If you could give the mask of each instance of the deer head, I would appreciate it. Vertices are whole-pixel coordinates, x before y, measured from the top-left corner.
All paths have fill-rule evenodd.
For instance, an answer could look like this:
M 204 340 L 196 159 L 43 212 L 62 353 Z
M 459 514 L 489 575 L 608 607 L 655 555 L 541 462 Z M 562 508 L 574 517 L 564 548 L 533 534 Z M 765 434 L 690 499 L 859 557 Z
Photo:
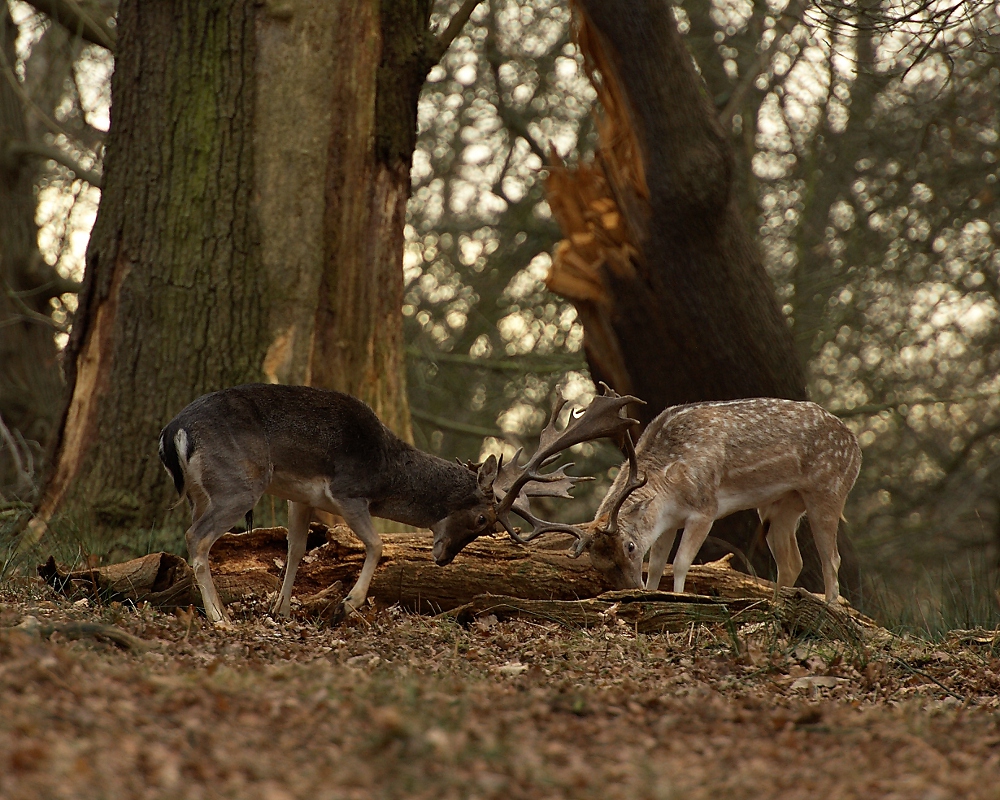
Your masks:
M 615 589 L 626 589 L 642 585 L 642 569 L 645 550 L 637 541 L 635 530 L 640 525 L 648 503 L 632 503 L 625 519 L 621 518 L 622 507 L 632 493 L 646 484 L 646 476 L 639 474 L 636 451 L 630 433 L 626 431 L 625 448 L 629 465 L 628 475 L 616 480 L 602 502 L 594 520 L 582 526 L 572 551 L 573 557 L 579 557 L 584 551 L 588 552 L 593 566 Z
M 452 562 L 458 553 L 465 547 L 480 536 L 494 531 L 496 527 L 496 502 L 494 488 L 500 466 L 496 456 L 490 455 L 485 462 L 479 464 L 467 462 L 463 466 L 475 473 L 477 485 L 470 505 L 466 508 L 453 512 L 436 524 L 430 527 L 434 535 L 433 544 L 433 558 L 438 565 L 444 566 Z
M 448 564 L 468 544 L 480 535 L 496 530 L 505 530 L 514 541 L 525 545 L 545 532 L 565 532 L 580 540 L 573 554 L 579 555 L 591 537 L 590 525 L 576 526 L 543 520 L 533 514 L 530 503 L 532 497 L 572 497 L 570 492 L 577 483 L 591 478 L 566 475 L 570 463 L 549 472 L 542 471 L 563 451 L 576 444 L 605 437 L 624 438 L 631 453 L 631 464 L 635 462 L 629 427 L 638 422 L 624 415 L 628 403 L 643 403 L 635 397 L 619 395 L 602 383 L 603 394 L 596 397 L 586 409 L 575 409 L 564 427 L 558 428 L 558 418 L 567 401 L 560 395 L 557 399 L 549 421 L 541 433 L 538 448 L 525 465 L 519 467 L 520 449 L 509 463 L 503 464 L 492 455 L 482 464 L 465 464 L 476 473 L 479 492 L 493 500 L 478 503 L 453 514 L 434 527 L 434 560 L 440 565 Z M 526 535 L 510 521 L 512 513 L 529 523 L 532 529 Z

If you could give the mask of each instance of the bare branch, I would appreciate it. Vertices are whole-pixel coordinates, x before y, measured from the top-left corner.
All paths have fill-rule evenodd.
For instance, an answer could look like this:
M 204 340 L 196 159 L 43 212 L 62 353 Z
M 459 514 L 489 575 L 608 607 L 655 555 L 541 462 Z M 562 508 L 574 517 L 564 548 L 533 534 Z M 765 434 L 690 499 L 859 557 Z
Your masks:
M 552 355 L 523 354 L 513 358 L 478 358 L 464 354 L 428 351 L 411 345 L 406 348 L 406 355 L 433 363 L 453 363 L 484 370 L 517 374 L 560 374 L 570 370 L 579 370 L 585 367 L 582 356 L 575 357 Z
M 482 438 L 488 437 L 503 438 L 505 434 L 498 430 L 463 423 L 426 412 L 411 406 L 410 412 L 413 417 L 430 423 L 440 428 L 454 432 Z
M 30 453 L 26 453 L 27 459 L 23 459 L 19 445 L 14 436 L 0 416 L 0 441 L 10 452 L 14 467 L 15 479 L 15 492 L 20 493 L 30 490 L 33 485 Z M 24 463 L 28 460 L 28 466 Z
M 758 75 L 765 70 L 775 49 L 778 45 L 783 36 L 791 32 L 800 19 L 788 10 L 777 21 L 775 27 L 775 34 L 771 41 L 765 49 L 761 51 L 755 61 L 746 71 L 741 82 L 734 88 L 727 103 L 720 115 L 720 121 L 727 131 L 731 128 L 733 118 L 740 110 L 747 95 L 754 86 Z
M 117 33 L 100 20 L 94 18 L 77 0 L 27 0 L 30 4 L 75 35 L 84 40 L 102 47 L 114 53 L 117 45 Z
M 443 56 L 452 42 L 461 32 L 474 10 L 482 0 L 466 0 L 452 18 L 444 31 L 435 38 L 432 45 L 428 49 L 428 55 L 431 63 L 437 63 Z
M 849 409 L 831 409 L 830 413 L 840 418 L 845 419 L 854 417 L 876 415 L 884 411 L 892 411 L 899 414 L 899 407 L 904 406 L 911 407 L 919 405 L 931 405 L 939 403 L 948 404 L 958 404 L 971 401 L 993 400 L 997 396 L 993 393 L 974 393 L 964 394 L 947 397 L 921 397 L 910 399 L 903 399 L 890 402 L 868 404 Z
M 13 65 L 8 58 L 3 48 L 0 48 L 0 71 L 16 93 L 21 99 L 27 109 L 33 112 L 51 132 L 57 135 L 63 135 L 71 141 L 75 136 L 53 119 L 37 104 L 18 79 Z
M 494 81 L 497 98 L 496 103 L 497 114 L 510 133 L 525 140 L 534 154 L 538 156 L 543 166 L 549 163 L 549 158 L 545 151 L 528 129 L 525 119 L 513 109 L 505 103 L 503 96 L 503 89 L 499 72 L 501 60 L 501 54 L 496 45 L 492 24 L 488 27 L 485 53 Z M 495 22 L 491 12 L 491 23 Z M 514 143 L 510 143 L 512 153 Z
M 82 283 L 54 274 L 52 278 L 30 289 L 14 292 L 10 292 L 10 296 L 23 299 L 41 297 L 48 299 L 66 294 L 78 294 L 82 287 Z
M 73 159 L 63 151 L 56 147 L 37 142 L 17 141 L 9 142 L 4 155 L 8 158 L 19 159 L 29 156 L 38 157 L 54 161 L 70 170 L 80 179 L 98 188 L 102 187 L 102 178 L 101 174 L 81 166 Z

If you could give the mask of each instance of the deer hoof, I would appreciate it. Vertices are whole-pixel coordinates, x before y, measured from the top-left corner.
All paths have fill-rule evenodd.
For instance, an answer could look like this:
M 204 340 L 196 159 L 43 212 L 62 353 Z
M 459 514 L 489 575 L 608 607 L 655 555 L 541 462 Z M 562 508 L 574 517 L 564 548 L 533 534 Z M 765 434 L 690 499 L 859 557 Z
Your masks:
M 230 619 L 224 609 L 220 607 L 212 607 L 206 606 L 205 613 L 208 620 L 212 625 L 218 628 L 222 628 L 231 629 Z
M 356 608 L 345 599 L 345 600 L 338 604 L 330 615 L 329 619 L 330 625 L 338 625 L 356 612 Z
M 276 620 L 281 619 L 288 619 L 291 617 L 290 606 L 281 602 L 280 598 L 271 607 L 269 612 L 271 617 Z

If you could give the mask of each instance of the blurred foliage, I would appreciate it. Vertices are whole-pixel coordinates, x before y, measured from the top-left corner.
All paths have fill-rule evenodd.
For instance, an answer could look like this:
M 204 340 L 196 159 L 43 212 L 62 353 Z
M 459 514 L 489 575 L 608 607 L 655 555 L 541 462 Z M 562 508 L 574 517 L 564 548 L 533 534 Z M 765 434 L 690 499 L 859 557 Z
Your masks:
M 1000 540 L 1000 461 L 997 332 L 1000 218 L 996 201 L 1000 22 L 995 7 L 981 4 L 953 10 L 871 3 L 850 7 L 719 0 L 703 4 L 689 1 L 678 7 L 678 19 L 737 151 L 742 196 L 809 375 L 811 397 L 847 418 L 865 448 L 865 465 L 846 512 L 866 568 L 878 581 L 877 594 L 948 583 L 928 576 L 929 566 L 947 564 L 951 582 L 995 582 Z M 566 5 L 536 0 L 492 0 L 479 6 L 464 34 L 430 75 L 421 104 L 406 262 L 411 401 L 420 445 L 473 458 L 485 435 L 498 427 L 519 443 L 542 426 L 553 386 L 565 380 L 568 394 L 586 400 L 591 391 L 581 355 L 581 336 L 572 307 L 545 291 L 542 282 L 558 232 L 553 227 L 537 172 L 549 147 L 571 160 L 590 157 L 594 142 L 589 110 L 595 100 L 570 37 Z M 603 478 L 589 490 L 599 498 L 616 453 L 596 446 L 579 455 L 584 470 Z M 579 519 L 593 508 L 592 498 L 577 507 L 563 503 L 557 512 Z M 487 437 L 482 451 L 503 449 L 502 443 Z
M 677 17 L 737 152 L 739 194 L 759 241 L 809 377 L 812 398 L 845 417 L 862 441 L 866 461 L 846 512 L 876 599 L 885 608 L 918 590 L 928 596 L 925 619 L 956 605 L 947 586 L 977 587 L 974 600 L 998 620 L 995 592 L 1000 556 L 1000 389 L 998 385 L 1000 280 L 997 162 L 1000 133 L 1000 20 L 996 6 L 977 2 L 946 8 L 924 3 L 785 3 L 762 0 L 684 0 Z M 544 199 L 542 166 L 551 148 L 571 163 L 593 154 L 592 93 L 571 38 L 568 4 L 549 0 L 485 0 L 429 78 L 421 97 L 404 260 L 410 397 L 417 445 L 444 455 L 472 459 L 533 444 L 558 384 L 570 398 L 586 403 L 593 391 L 582 350 L 583 332 L 571 305 L 543 289 L 549 254 L 560 235 Z M 53 78 L 28 87 L 71 135 L 41 134 L 92 167 L 100 142 L 83 135 L 101 129 L 110 56 L 78 42 L 62 54 L 62 86 Z M 91 214 L 75 211 L 91 191 L 52 161 L 38 192 L 42 253 L 69 276 L 79 277 L 78 245 Z M 577 447 L 578 472 L 598 475 L 575 504 L 562 502 L 543 512 L 579 520 L 591 513 L 615 469 L 618 451 L 604 444 Z M 24 3 L 11 3 L 23 32 L 18 67 L 27 86 L 44 64 L 56 70 L 55 32 Z M 437 5 L 431 26 L 440 30 L 460 5 L 446 0 Z
M 431 69 L 418 111 L 419 138 L 414 158 L 404 268 L 407 290 L 403 310 L 409 347 L 408 381 L 416 444 L 436 452 L 476 460 L 490 451 L 512 457 L 517 446 L 531 447 L 548 414 L 554 387 L 559 384 L 568 398 L 585 404 L 593 394 L 582 350 L 583 330 L 570 303 L 546 291 L 543 284 L 554 244 L 562 237 L 544 199 L 542 167 L 551 147 L 574 161 L 592 152 L 595 140 L 590 112 L 595 97 L 570 36 L 570 13 L 565 3 L 482 3 L 440 64 Z M 573 454 L 579 474 L 599 474 L 577 504 L 559 503 L 544 512 L 578 518 L 592 514 L 620 459 L 615 447 L 601 443 L 580 445 Z M 457 7 L 457 3 L 436 13 L 431 25 L 441 25 Z
M 13 302 L 0 313 L 0 335 L 24 325 L 40 337 L 52 334 L 59 348 L 66 343 L 77 290 L 83 275 L 83 259 L 100 194 L 93 182 L 99 182 L 104 137 L 109 119 L 112 57 L 105 49 L 85 42 L 26 3 L 10 0 L 0 14 L 0 24 L 16 24 L 15 59 L 0 58 L 0 81 L 15 90 L 24 124 L 10 127 L 25 139 L 8 139 L 0 120 L 0 163 L 35 173 L 35 223 L 38 227 L 38 250 L 25 256 L 26 273 L 18 275 L 18 254 L 6 259 L 0 253 L 0 288 Z M 55 428 L 62 403 L 59 393 L 60 379 L 53 349 L 50 358 L 38 358 L 23 335 L 4 357 L 21 363 L 0 363 L 5 378 L 31 397 L 24 414 L 12 406 L 0 407 L 0 510 L 10 503 L 33 501 L 44 466 L 47 438 Z M 78 6 L 98 19 L 113 19 L 117 0 L 86 0 Z M 5 110 L 17 113 L 17 103 Z M 0 218 L 0 225 L 16 223 Z
M 110 120 L 110 80 L 113 69 L 113 57 L 106 49 L 86 42 L 21 0 L 9 0 L 11 15 L 19 29 L 16 64 L 9 65 L 24 91 L 26 120 L 31 143 L 48 147 L 52 156 L 46 159 L 37 185 L 39 246 L 43 258 L 65 279 L 79 282 L 83 277 L 85 250 L 100 198 L 99 188 L 80 177 L 100 178 L 104 139 Z M 69 317 L 76 307 L 76 295 L 68 292 L 52 300 L 52 315 L 58 343 L 65 344 Z M 118 0 L 90 0 L 80 5 L 95 17 L 113 20 Z

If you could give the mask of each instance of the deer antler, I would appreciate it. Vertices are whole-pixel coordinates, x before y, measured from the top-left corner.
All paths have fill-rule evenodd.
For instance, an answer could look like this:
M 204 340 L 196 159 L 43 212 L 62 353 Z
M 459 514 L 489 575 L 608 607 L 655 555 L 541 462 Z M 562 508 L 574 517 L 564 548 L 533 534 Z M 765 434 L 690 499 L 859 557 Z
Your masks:
M 565 428 L 557 430 L 556 421 L 567 400 L 560 395 L 557 399 L 550 420 L 541 433 L 538 449 L 523 468 L 517 466 L 518 451 L 511 463 L 502 468 L 495 484 L 499 500 L 496 510 L 497 519 L 512 538 L 519 543 L 526 544 L 545 532 L 556 531 L 569 533 L 582 541 L 585 535 L 578 527 L 539 519 L 531 512 L 529 498 L 533 496 L 571 497 L 569 490 L 581 479 L 566 475 L 564 467 L 550 473 L 540 471 L 561 452 L 576 444 L 605 437 L 617 437 L 624 435 L 630 455 L 630 469 L 637 463 L 628 428 L 638 422 L 622 414 L 628 403 L 644 403 L 634 396 L 620 396 L 602 382 L 601 386 L 603 394 L 596 397 L 587 408 L 578 414 L 574 412 Z M 509 515 L 513 511 L 532 525 L 532 531 L 522 537 L 510 523 Z M 623 494 L 615 509 L 616 514 L 627 495 L 636 485 Z
M 618 494 L 614 498 L 614 502 L 611 507 L 607 533 L 612 534 L 616 533 L 618 528 L 618 515 L 621 508 L 628 496 L 647 482 L 647 476 L 638 474 L 637 456 L 630 432 L 626 430 L 625 437 L 626 451 L 629 463 L 629 474 L 626 482 L 618 488 Z
M 626 430 L 624 442 L 629 464 L 629 472 L 626 481 L 615 490 L 614 486 L 608 493 L 617 492 L 617 496 L 613 495 L 614 501 L 610 511 L 606 532 L 612 535 L 616 533 L 618 528 L 618 515 L 625 501 L 632 492 L 646 484 L 648 476 L 639 474 L 637 462 L 637 456 L 630 432 Z M 578 530 L 569 532 L 576 536 L 577 541 L 571 549 L 572 557 L 579 557 L 583 552 L 594 535 L 594 531 L 587 531 Z

